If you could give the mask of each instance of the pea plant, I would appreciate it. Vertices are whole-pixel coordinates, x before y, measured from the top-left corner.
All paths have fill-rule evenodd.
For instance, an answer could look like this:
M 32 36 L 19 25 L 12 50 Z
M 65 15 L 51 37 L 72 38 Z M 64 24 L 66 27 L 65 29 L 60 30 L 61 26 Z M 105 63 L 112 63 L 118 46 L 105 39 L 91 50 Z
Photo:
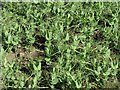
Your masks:
M 62 90 L 67 89 L 94 88 L 120 88 L 120 40 L 119 15 L 120 11 L 118 2 L 53 2 L 47 2 L 45 3 L 41 2 L 37 3 L 21 2 L 2 2 L 1 16 L 1 30 L 2 42 L 0 56 L 2 57 L 1 60 L 2 83 L 3 87 L 1 88 L 43 88 L 48 89 L 46 88 L 60 89 Z

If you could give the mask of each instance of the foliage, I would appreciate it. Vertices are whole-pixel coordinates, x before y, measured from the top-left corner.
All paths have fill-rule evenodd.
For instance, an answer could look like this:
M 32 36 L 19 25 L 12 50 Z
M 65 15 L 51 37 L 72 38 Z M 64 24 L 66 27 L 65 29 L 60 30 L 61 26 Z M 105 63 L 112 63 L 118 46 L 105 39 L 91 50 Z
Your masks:
M 96 88 L 105 87 L 107 82 L 111 80 L 114 81 L 119 82 L 120 62 L 120 37 L 119 18 L 118 20 L 120 10 L 117 2 L 112 3 L 102 2 L 95 2 L 97 3 L 89 2 L 72 2 L 66 3 L 68 2 L 50 3 L 24 3 L 26 2 L 18 3 L 13 2 L 9 3 L 2 3 L 3 5 L 1 12 L 2 14 L 2 22 L 1 26 L 2 32 L 2 48 L 1 52 L 3 57 L 2 61 L 3 63 L 2 71 L 3 75 L 3 81 L 6 87 L 16 87 L 22 88 L 26 87 L 31 88 L 55 88 L 59 89 L 78 88 Z M 6 59 L 6 53 L 16 52 L 19 47 L 24 47 L 28 53 L 31 46 L 33 46 L 40 51 L 44 51 L 44 55 L 36 58 L 28 57 L 30 58 L 21 58 L 17 57 L 13 60 Z

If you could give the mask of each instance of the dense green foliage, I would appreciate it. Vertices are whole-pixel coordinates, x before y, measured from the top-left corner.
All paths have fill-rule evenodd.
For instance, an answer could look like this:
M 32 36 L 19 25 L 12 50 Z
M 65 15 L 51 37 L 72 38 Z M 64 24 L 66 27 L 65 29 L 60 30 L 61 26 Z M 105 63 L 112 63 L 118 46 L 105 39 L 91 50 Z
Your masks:
M 119 82 L 120 74 L 119 76 L 120 68 L 120 38 L 119 17 L 120 11 L 118 3 L 108 3 L 102 2 L 98 3 L 87 3 L 83 2 L 77 3 L 79 2 L 73 3 L 72 2 L 66 3 L 62 2 L 56 3 L 27 3 L 22 3 L 3 3 L 2 2 L 3 6 L 1 10 L 2 18 L 1 30 L 2 28 L 2 47 L 1 51 L 3 59 L 2 60 L 3 66 L 2 70 L 3 78 L 3 82 L 5 87 L 17 87 L 21 88 L 25 87 L 34 88 L 34 87 L 39 88 L 59 88 L 63 89 L 74 88 L 90 88 L 119 87 Z M 31 57 L 23 58 L 17 56 L 14 60 L 7 59 L 6 54 L 12 52 L 16 53 L 19 47 L 25 48 L 26 52 L 30 53 L 30 48 L 32 45 L 36 49 L 44 52 L 44 55 L 35 58 Z

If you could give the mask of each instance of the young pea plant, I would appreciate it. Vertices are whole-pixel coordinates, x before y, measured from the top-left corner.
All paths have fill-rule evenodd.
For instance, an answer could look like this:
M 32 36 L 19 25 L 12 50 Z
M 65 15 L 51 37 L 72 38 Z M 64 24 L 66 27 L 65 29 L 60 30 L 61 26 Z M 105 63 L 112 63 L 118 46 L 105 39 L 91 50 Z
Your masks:
M 85 88 L 91 89 L 89 88 L 106 88 L 113 85 L 118 87 L 119 81 L 119 72 L 120 65 L 119 61 L 120 57 L 120 42 L 119 19 L 119 2 L 114 3 L 110 2 L 95 2 L 97 3 L 89 2 L 58 2 L 54 3 L 50 2 L 42 3 L 44 2 L 34 3 L 16 2 L 8 3 L 4 2 L 2 6 L 1 12 L 2 18 L 1 17 L 2 24 L 1 22 L 2 43 L 2 47 L 1 51 L 4 55 L 0 53 L 3 58 L 2 61 L 2 79 L 5 87 L 18 88 L 39 88 L 68 89 L 72 88 L 76 89 Z M 25 54 L 21 57 L 18 52 L 19 47 L 24 48 L 23 52 Z M 10 58 L 6 56 L 8 54 L 12 56 L 11 53 L 14 54 L 14 60 L 10 60 Z M 40 52 L 36 54 L 32 52 Z M 32 58 L 31 54 L 35 54 Z M 32 46 L 35 49 L 31 49 Z

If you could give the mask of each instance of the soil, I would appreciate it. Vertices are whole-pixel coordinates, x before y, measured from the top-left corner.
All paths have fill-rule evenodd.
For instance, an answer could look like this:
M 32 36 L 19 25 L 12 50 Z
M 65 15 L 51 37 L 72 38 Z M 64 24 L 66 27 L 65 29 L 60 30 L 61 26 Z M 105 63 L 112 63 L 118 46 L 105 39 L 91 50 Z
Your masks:
M 30 51 L 30 52 L 21 47 L 17 49 L 16 52 L 7 53 L 6 55 L 6 59 L 10 61 L 13 60 L 15 60 L 17 58 L 28 58 L 30 57 L 34 58 L 42 56 L 44 56 L 44 51 L 43 50 L 39 50 L 35 49 L 36 50 Z M 34 48 L 34 47 L 33 46 L 33 48 Z

